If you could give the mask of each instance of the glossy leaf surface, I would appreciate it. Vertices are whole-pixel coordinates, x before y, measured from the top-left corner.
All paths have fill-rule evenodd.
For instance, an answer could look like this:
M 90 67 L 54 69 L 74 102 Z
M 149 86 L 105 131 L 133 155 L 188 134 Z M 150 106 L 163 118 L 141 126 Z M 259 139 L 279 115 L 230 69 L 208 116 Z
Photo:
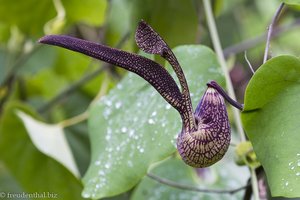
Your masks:
M 84 197 L 98 198 L 116 195 L 132 188 L 146 173 L 149 166 L 153 163 L 161 160 L 169 156 L 176 151 L 175 144 L 177 136 L 181 129 L 181 121 L 178 113 L 173 109 L 164 100 L 152 87 L 139 77 L 133 74 L 129 73 L 116 88 L 110 92 L 107 96 L 90 108 L 89 129 L 90 129 L 92 150 L 92 160 L 89 168 L 83 180 L 85 187 L 83 193 Z M 202 46 L 194 46 L 181 46 L 173 50 L 182 66 L 188 81 L 194 106 L 197 104 L 206 88 L 206 82 L 212 79 L 222 83 L 223 79 L 214 53 L 206 47 Z

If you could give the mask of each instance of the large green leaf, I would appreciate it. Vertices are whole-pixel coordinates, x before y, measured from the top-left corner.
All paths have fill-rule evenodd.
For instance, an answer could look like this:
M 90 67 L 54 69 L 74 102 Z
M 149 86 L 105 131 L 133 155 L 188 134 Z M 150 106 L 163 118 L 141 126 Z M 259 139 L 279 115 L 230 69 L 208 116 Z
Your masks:
M 132 188 L 145 174 L 149 166 L 153 163 L 163 159 L 175 152 L 175 142 L 177 135 L 181 129 L 181 122 L 179 114 L 165 102 L 161 96 L 148 84 L 144 80 L 137 76 L 129 73 L 116 88 L 111 91 L 107 96 L 95 104 L 90 108 L 89 129 L 90 129 L 92 150 L 92 158 L 90 166 L 83 180 L 85 187 L 83 193 L 84 197 L 98 198 L 116 195 Z M 211 50 L 203 46 L 191 45 L 178 47 L 174 51 L 185 72 L 190 88 L 194 106 L 198 103 L 209 80 L 213 79 L 224 84 L 223 76 L 220 72 L 219 65 L 214 54 Z
M 270 60 L 260 67 L 253 76 L 246 90 L 245 99 L 245 108 L 242 114 L 243 125 L 258 157 L 266 172 L 272 195 L 275 196 L 300 197 L 300 192 L 299 188 L 300 182 L 300 150 L 299 146 L 300 136 L 299 132 L 300 104 L 299 97 L 300 99 L 300 60 L 292 56 L 279 56 Z
M 2 117 L 0 121 L 0 158 L 25 193 L 39 193 L 48 192 L 56 194 L 58 199 L 82 199 L 81 195 L 82 185 L 80 181 L 73 176 L 69 170 L 53 159 L 42 154 L 32 143 L 20 118 L 16 114 L 16 110 L 20 110 L 34 115 L 31 109 L 18 102 L 11 102 L 5 106 Z M 5 192 L 16 192 L 14 191 L 2 191 Z

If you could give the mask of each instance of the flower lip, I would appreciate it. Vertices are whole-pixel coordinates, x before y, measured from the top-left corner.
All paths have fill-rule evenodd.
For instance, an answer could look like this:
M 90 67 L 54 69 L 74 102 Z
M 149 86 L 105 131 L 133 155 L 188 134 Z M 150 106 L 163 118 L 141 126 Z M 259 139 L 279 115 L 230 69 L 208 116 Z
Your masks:
M 213 80 L 207 83 L 208 88 L 209 87 L 211 87 L 218 91 L 226 100 L 229 103 L 233 106 L 239 109 L 239 110 L 243 110 L 243 105 L 231 98 L 216 81 Z

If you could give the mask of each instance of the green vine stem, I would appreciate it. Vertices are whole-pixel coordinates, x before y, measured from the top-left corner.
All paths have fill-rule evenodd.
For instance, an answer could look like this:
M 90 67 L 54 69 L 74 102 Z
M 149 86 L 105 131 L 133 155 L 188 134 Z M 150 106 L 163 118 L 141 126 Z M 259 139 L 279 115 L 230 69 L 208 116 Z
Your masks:
M 84 121 L 88 119 L 88 112 L 86 111 L 76 116 L 69 119 L 64 120 L 59 123 L 60 126 L 64 128 L 77 124 Z
M 236 99 L 233 87 L 226 64 L 221 45 L 216 26 L 214 19 L 212 10 L 210 0 L 203 0 L 204 8 L 207 20 L 207 22 L 211 37 L 213 45 L 215 50 L 222 69 L 225 76 L 226 84 L 229 96 L 233 99 L 235 100 Z M 239 110 L 233 108 L 234 118 L 238 131 L 240 135 L 241 141 L 246 141 L 246 138 L 244 133 L 240 116 Z M 251 183 L 253 192 L 254 200 L 259 200 L 259 193 L 257 179 L 255 171 L 254 172 L 251 168 L 250 170 L 251 176 Z
M 223 72 L 225 77 L 227 89 L 229 96 L 234 100 L 236 100 L 236 98 L 233 87 L 226 64 L 218 34 L 211 7 L 210 2 L 209 0 L 203 0 L 204 4 L 205 12 L 210 33 L 213 44 L 219 61 Z M 235 121 L 238 131 L 240 135 L 241 141 L 245 141 L 246 140 L 243 129 L 239 111 L 238 109 L 233 109 L 233 112 Z
M 82 113 L 78 115 L 68 119 L 62 121 L 58 124 L 64 128 L 77 124 L 84 121 L 88 119 L 89 115 L 88 109 Z M 97 101 L 106 94 L 107 94 L 108 88 L 108 81 L 109 81 L 107 77 L 106 77 L 103 82 L 102 81 L 101 87 L 98 93 L 94 99 L 92 100 L 91 105 L 95 104 L 96 100 Z
M 264 55 L 263 62 L 264 63 L 266 62 L 268 58 L 268 54 L 269 50 L 271 37 L 273 32 L 273 28 L 276 22 L 279 18 L 281 12 L 284 6 L 284 3 L 281 3 L 274 16 L 273 17 L 271 22 L 268 28 L 268 30 L 266 44 Z
M 153 180 L 154 180 L 159 183 L 172 187 L 183 190 L 190 191 L 206 193 L 223 194 L 228 194 L 232 195 L 245 189 L 250 186 L 249 184 L 233 189 L 224 190 L 216 189 L 208 189 L 196 187 L 194 186 L 186 185 L 176 182 L 172 181 L 168 179 L 157 176 L 151 173 L 147 173 L 147 176 Z

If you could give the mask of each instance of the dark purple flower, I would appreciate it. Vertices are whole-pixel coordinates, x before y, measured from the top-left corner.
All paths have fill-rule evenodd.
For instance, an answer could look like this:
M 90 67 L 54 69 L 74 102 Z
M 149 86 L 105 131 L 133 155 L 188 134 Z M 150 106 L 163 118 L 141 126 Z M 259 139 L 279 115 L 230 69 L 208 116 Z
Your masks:
M 174 54 L 166 43 L 157 32 L 156 32 L 145 22 L 141 21 L 136 31 L 135 39 L 138 47 L 147 53 L 160 55 L 170 63 L 178 78 L 181 86 L 181 92 L 174 80 L 165 68 L 153 61 L 142 56 L 88 41 L 72 37 L 60 35 L 49 35 L 40 39 L 38 42 L 63 47 L 118 66 L 135 73 L 151 84 L 170 105 L 174 107 L 179 113 L 182 119 L 182 130 L 177 139 L 177 148 L 183 160 L 189 165 L 195 167 L 206 167 L 213 164 L 222 158 L 227 150 L 230 143 L 230 127 L 225 104 L 224 98 L 230 103 L 241 110 L 243 106 L 232 100 L 218 84 L 214 80 L 207 84 L 208 88 L 199 103 L 194 113 L 192 106 L 189 90 L 186 79 L 181 67 Z

